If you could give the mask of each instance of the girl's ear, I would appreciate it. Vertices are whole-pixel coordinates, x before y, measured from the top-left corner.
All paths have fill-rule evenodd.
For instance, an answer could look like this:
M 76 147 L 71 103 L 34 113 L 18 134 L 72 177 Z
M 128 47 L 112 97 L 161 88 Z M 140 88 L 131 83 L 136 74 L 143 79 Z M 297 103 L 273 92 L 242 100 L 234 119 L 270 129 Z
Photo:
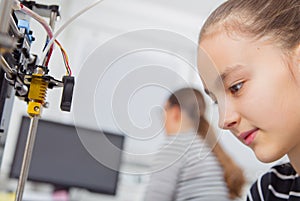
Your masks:
M 171 109 L 173 109 L 174 120 L 179 121 L 181 121 L 181 111 L 179 107 L 177 106 L 175 106 Z

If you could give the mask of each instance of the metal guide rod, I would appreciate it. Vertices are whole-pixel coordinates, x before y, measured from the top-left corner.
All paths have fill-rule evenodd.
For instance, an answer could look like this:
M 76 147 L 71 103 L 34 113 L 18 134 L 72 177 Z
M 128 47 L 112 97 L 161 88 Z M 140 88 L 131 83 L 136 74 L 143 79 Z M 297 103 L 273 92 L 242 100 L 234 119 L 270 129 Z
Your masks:
M 50 15 L 50 20 L 49 24 L 52 30 L 54 30 L 56 18 L 57 18 L 57 13 L 52 11 Z M 44 66 L 48 58 L 48 55 L 46 55 L 43 61 L 43 64 Z M 47 35 L 47 40 L 50 40 L 48 36 Z
M 7 78 L 11 79 L 13 76 L 14 75 L 13 70 L 3 56 L 0 53 L 0 67 L 2 67 L 2 68 L 6 74 L 7 76 Z M 16 79 L 17 82 L 21 84 L 24 82 L 17 76 Z
M 20 38 L 24 36 L 23 35 L 19 30 L 19 29 L 16 24 L 11 14 L 10 17 L 10 28 L 11 28 L 13 33 L 15 36 Z
M 53 31 L 55 27 L 55 24 L 57 16 L 57 12 L 52 11 L 50 15 L 50 20 L 49 24 L 52 29 Z
M 10 18 L 12 10 L 13 0 L 1 0 L 0 3 L 0 51 L 1 53 L 9 51 L 15 45 L 15 41 L 9 36 L 8 32 L 9 28 Z
M 7 73 L 9 77 L 12 77 L 13 73 L 13 70 L 12 69 L 7 62 L 4 57 L 0 54 L 0 66 L 2 66 L 2 68 L 5 72 L 6 73 Z
M 22 199 L 24 191 L 25 183 L 28 177 L 29 168 L 33 149 L 36 136 L 37 127 L 39 119 L 39 116 L 33 116 L 31 119 L 26 145 L 24 154 L 23 159 L 20 175 L 16 192 L 16 196 L 15 201 L 22 201 Z
M 0 7 L 0 32 L 5 33 L 7 33 L 9 26 L 11 10 L 13 2 L 13 0 L 1 0 Z

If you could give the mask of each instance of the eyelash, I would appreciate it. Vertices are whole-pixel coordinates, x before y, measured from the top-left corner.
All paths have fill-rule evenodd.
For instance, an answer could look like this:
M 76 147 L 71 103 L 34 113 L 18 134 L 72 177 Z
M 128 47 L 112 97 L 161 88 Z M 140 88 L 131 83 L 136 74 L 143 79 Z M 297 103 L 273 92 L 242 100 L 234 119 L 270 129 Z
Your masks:
M 244 84 L 244 82 L 240 82 L 236 84 L 235 84 L 230 87 L 229 88 L 230 93 L 231 91 L 231 94 L 236 95 L 237 95 L 243 86 Z
M 230 87 L 229 86 L 229 90 L 231 94 L 236 96 L 236 94 L 237 96 L 243 86 L 245 82 L 246 81 L 242 81 L 242 82 L 237 83 L 233 85 Z M 210 93 L 206 92 L 206 93 L 210 95 L 213 101 L 214 105 L 217 105 L 218 103 L 218 102 L 214 95 Z M 236 88 L 237 87 L 239 88 Z

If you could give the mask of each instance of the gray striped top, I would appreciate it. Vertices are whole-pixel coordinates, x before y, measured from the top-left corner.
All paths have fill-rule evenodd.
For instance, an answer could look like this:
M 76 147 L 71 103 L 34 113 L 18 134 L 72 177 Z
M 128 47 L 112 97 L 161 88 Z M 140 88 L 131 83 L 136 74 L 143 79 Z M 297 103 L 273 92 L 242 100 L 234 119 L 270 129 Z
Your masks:
M 156 159 L 153 165 L 152 173 L 149 184 L 146 191 L 145 197 L 145 201 L 181 201 L 185 200 L 196 201 L 228 201 L 228 191 L 223 176 L 223 171 L 219 163 L 209 147 L 195 132 L 190 132 L 188 133 L 184 133 L 174 136 L 168 136 L 166 142 L 158 152 Z

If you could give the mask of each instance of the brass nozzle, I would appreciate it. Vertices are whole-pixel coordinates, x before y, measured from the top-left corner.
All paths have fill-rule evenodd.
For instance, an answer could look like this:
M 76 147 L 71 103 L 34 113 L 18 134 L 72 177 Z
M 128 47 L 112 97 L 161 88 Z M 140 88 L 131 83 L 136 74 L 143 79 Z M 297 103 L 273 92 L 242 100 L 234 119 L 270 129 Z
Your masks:
M 42 74 L 34 74 L 32 77 L 30 85 L 28 97 L 30 101 L 28 104 L 28 108 L 27 111 L 30 116 L 35 116 L 40 115 L 42 107 L 45 102 L 48 85 L 48 83 L 43 79 Z

